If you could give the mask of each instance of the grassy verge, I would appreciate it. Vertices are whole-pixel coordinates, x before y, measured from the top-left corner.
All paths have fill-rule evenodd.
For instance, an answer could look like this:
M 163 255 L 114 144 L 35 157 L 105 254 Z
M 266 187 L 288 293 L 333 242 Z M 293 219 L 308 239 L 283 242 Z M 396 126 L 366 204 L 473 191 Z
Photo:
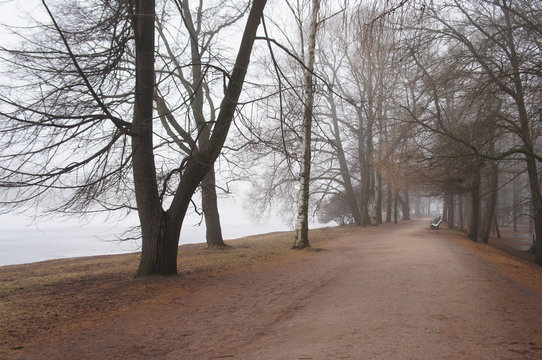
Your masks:
M 515 257 L 502 250 L 493 247 L 487 244 L 479 242 L 475 242 L 467 238 L 466 234 L 451 231 L 457 241 L 486 260 L 497 265 L 504 274 L 526 286 L 531 288 L 536 291 L 542 293 L 542 267 L 532 262 Z

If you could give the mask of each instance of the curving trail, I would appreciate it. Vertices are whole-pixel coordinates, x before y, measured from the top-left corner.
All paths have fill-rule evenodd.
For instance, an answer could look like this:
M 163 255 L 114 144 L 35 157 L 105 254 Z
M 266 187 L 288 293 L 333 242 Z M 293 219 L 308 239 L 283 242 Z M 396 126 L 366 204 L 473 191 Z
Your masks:
M 79 332 L 52 339 L 38 347 L 26 349 L 20 358 L 37 359 L 368 359 L 542 359 L 542 293 L 527 287 L 507 276 L 496 266 L 465 247 L 445 231 L 428 231 L 426 221 L 413 221 L 399 225 L 374 228 L 328 243 L 324 249 L 301 256 L 296 262 L 263 267 L 212 279 L 204 279 L 190 284 L 190 294 L 162 304 L 153 303 L 115 318 L 101 321 Z

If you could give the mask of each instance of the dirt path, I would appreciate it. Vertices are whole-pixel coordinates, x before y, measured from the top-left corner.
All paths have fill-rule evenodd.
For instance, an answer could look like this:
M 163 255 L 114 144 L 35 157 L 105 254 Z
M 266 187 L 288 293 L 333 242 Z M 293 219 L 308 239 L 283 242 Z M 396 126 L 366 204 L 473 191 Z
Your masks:
M 542 294 L 519 283 L 504 275 L 499 268 L 470 251 L 444 232 L 427 230 L 425 222 L 412 222 L 407 224 L 367 230 L 359 235 L 342 238 L 329 244 L 321 251 L 303 256 L 300 261 L 280 266 L 268 266 L 218 278 L 191 283 L 190 293 L 162 304 L 154 303 L 112 319 L 104 320 L 79 332 L 51 339 L 39 347 L 27 348 L 18 358 L 33 359 L 361 359 L 542 359 Z

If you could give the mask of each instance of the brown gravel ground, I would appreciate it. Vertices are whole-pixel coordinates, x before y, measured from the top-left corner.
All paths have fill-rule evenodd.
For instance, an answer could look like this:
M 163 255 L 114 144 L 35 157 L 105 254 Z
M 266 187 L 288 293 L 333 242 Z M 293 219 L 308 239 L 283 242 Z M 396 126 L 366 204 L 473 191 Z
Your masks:
M 131 278 L 139 255 L 129 255 L 56 261 L 0 268 L 0 358 L 27 359 L 412 359 L 542 359 L 542 269 L 529 262 L 512 257 L 497 249 L 469 241 L 461 234 L 447 230 L 430 231 L 425 220 L 366 229 L 340 228 L 317 230 L 312 233 L 313 251 L 288 251 L 292 233 L 279 233 L 233 242 L 234 248 L 222 251 L 207 251 L 202 244 L 183 247 L 180 252 L 180 275 L 171 277 Z

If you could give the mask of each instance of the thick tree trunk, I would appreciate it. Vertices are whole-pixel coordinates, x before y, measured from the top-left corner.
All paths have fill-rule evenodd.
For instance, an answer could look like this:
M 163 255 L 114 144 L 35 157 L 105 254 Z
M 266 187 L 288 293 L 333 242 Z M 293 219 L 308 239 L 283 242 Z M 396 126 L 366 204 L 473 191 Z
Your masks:
M 471 194 L 471 214 L 469 228 L 469 238 L 474 241 L 478 241 L 479 228 L 480 208 L 480 168 L 478 165 L 474 170 L 472 181 Z
M 368 226 L 371 222 L 369 210 L 368 206 L 370 197 L 371 179 L 369 160 L 369 144 L 367 141 L 369 131 L 369 124 L 367 124 L 367 129 L 365 129 L 364 116 L 361 108 L 356 108 L 359 126 L 358 133 L 358 156 L 360 164 L 361 179 L 360 190 L 361 226 Z
M 365 153 L 362 162 L 362 178 L 361 201 L 361 226 L 367 226 L 371 224 L 371 215 L 369 211 L 369 204 L 371 192 L 371 182 L 373 178 L 371 168 L 371 162 L 373 154 L 372 147 L 373 136 L 372 127 L 372 122 L 367 123 L 367 128 L 365 132 Z
M 167 214 L 162 210 L 156 178 L 156 169 L 154 161 L 153 144 L 153 107 L 154 85 L 154 33 L 155 5 L 153 0 L 146 1 L 138 0 L 135 4 L 134 29 L 135 38 L 136 74 L 135 96 L 132 145 L 134 186 L 142 237 L 142 254 L 136 276 L 148 274 L 168 274 L 176 272 L 177 246 L 177 240 L 172 237 L 169 231 Z
M 535 235 L 535 262 L 540 265 L 542 265 L 542 199 L 536 161 L 534 157 L 526 154 L 525 158 L 530 187 L 533 215 L 533 219 Z M 517 78 L 518 100 L 518 106 L 522 137 L 525 149 L 528 154 L 534 154 L 535 152 L 530 131 L 528 117 L 524 102 L 523 91 L 521 85 L 521 79 Z
M 496 235 L 498 239 L 502 239 L 502 235 L 500 231 L 500 229 L 498 223 L 498 218 L 495 213 L 493 217 L 493 225 L 495 232 Z
M 399 200 L 401 205 L 402 213 L 402 220 L 410 220 L 410 208 L 409 195 L 407 190 L 404 195 L 404 200 L 399 194 Z
M 214 166 L 205 176 L 201 182 L 202 196 L 202 205 L 206 228 L 206 236 L 208 248 L 222 248 L 226 246 L 223 240 L 220 221 L 217 198 Z
M 540 265 L 542 265 L 542 199 L 536 161 L 534 157 L 526 154 L 525 158 L 530 188 L 533 213 L 533 217 L 535 236 L 535 262 Z M 521 131 L 525 151 L 529 154 L 534 154 L 535 152 L 530 131 L 528 117 L 524 101 L 523 90 L 521 84 L 521 79 L 516 78 L 516 88 L 518 91 L 517 100 Z
M 304 71 L 304 110 L 303 115 L 301 165 L 300 178 L 300 187 L 298 197 L 298 209 L 294 243 L 292 249 L 302 249 L 310 246 L 308 235 L 308 215 L 310 174 L 311 160 L 311 138 L 314 94 L 313 83 L 313 75 L 316 41 L 316 36 L 318 25 L 319 0 L 313 0 L 310 26 L 307 67 Z
M 542 265 L 542 197 L 540 191 L 540 185 L 538 181 L 538 175 L 534 158 L 528 156 L 527 161 L 527 166 L 530 185 L 531 189 L 531 193 L 533 212 L 533 220 L 535 235 L 535 262 L 540 265 Z

